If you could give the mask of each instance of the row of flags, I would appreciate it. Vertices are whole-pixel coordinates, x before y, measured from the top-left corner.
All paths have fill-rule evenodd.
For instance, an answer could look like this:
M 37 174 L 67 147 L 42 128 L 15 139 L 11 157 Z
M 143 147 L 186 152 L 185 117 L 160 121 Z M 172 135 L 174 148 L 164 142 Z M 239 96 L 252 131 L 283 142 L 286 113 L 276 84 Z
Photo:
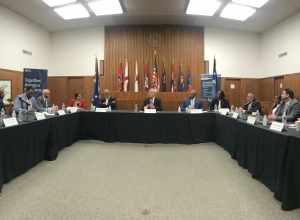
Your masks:
M 143 91 L 147 91 L 151 88 L 164 92 L 167 91 L 167 73 L 165 64 L 162 65 L 162 70 L 160 75 L 159 72 L 156 56 L 155 58 L 151 74 L 150 71 L 149 64 L 144 64 L 144 74 Z M 186 91 L 190 91 L 193 89 L 192 82 L 192 73 L 189 66 L 187 76 L 186 78 L 182 70 L 182 65 L 179 66 L 179 72 L 177 80 L 176 77 L 176 65 L 172 63 L 171 69 L 170 91 L 173 92 L 179 91 L 180 92 Z M 124 66 L 121 62 L 117 69 L 117 87 L 118 91 L 128 92 L 129 86 L 129 74 L 128 61 L 126 60 Z M 135 63 L 134 88 L 134 92 L 139 92 L 140 86 L 138 63 L 136 59 Z
M 147 91 L 151 88 L 154 88 L 158 91 L 167 91 L 167 75 L 166 71 L 165 64 L 163 64 L 161 80 L 160 81 L 160 76 L 158 72 L 158 66 L 156 57 L 155 55 L 155 59 L 151 76 L 149 76 L 150 71 L 149 69 L 149 65 L 147 64 L 144 65 L 144 90 Z M 192 82 L 192 73 L 190 67 L 188 69 L 187 78 L 186 82 L 182 70 L 182 65 L 179 66 L 179 75 L 177 87 L 176 86 L 176 65 L 172 63 L 171 68 L 170 92 L 180 91 L 181 92 L 186 91 L 190 91 L 193 89 Z M 126 92 L 128 91 L 129 77 L 129 73 L 128 62 L 126 59 L 125 65 L 125 69 L 121 62 L 119 66 L 117 72 L 118 90 Z M 95 76 L 93 96 L 93 100 L 97 100 L 99 97 L 100 84 L 98 63 L 98 59 L 96 57 L 95 64 Z M 214 56 L 213 71 L 213 80 L 215 84 L 215 94 L 217 94 L 218 86 L 218 76 L 216 66 L 216 59 Z M 134 92 L 139 92 L 139 82 L 138 63 L 136 59 L 135 66 L 135 71 Z

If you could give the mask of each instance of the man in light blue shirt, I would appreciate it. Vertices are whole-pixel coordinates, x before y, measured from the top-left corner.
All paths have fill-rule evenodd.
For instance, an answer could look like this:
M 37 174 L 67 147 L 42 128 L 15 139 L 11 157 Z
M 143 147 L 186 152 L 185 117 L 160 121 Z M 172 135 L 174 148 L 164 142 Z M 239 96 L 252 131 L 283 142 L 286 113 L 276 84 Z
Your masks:
M 14 105 L 14 111 L 18 112 L 17 113 L 21 111 L 35 111 L 44 112 L 42 111 L 46 110 L 38 105 L 36 100 L 34 97 L 34 89 L 30 86 L 29 86 L 25 88 L 25 93 L 19 95 L 15 98 Z

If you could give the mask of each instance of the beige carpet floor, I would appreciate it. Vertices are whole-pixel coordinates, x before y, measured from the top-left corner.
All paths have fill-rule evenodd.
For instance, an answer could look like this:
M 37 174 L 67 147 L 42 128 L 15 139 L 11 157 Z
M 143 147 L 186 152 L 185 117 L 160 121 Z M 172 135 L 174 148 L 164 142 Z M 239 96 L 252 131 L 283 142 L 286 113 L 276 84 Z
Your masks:
M 237 165 L 223 149 L 214 144 L 203 144 L 187 146 L 183 145 L 174 145 L 110 144 L 94 141 L 81 141 L 62 151 L 56 161 L 50 162 L 42 162 L 33 169 L 4 186 L 0 199 L 0 220 L 83 220 L 87 219 L 122 220 L 220 220 L 300 220 L 300 210 L 285 212 L 281 210 L 280 203 L 273 198 L 273 194 L 262 184 L 251 177 L 248 172 Z

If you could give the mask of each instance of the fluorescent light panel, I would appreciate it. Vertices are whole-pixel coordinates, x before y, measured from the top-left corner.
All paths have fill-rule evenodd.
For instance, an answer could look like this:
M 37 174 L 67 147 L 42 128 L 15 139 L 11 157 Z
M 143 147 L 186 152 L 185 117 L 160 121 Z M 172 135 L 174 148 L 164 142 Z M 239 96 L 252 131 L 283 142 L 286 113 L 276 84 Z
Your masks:
M 250 7 L 229 3 L 223 10 L 220 16 L 223 18 L 231 19 L 235 20 L 244 21 L 246 20 L 253 15 L 256 11 L 257 10 Z
M 231 0 L 234 2 L 240 4 L 249 6 L 257 8 L 260 8 L 268 2 L 270 0 Z
M 217 0 L 190 0 L 187 9 L 186 14 L 193 15 L 194 15 L 213 16 L 220 7 L 221 6 L 221 2 Z
M 74 5 L 69 5 L 57 8 L 54 9 L 55 12 L 60 15 L 63 19 L 68 20 L 72 19 L 85 18 L 90 17 L 89 13 L 88 12 L 84 6 L 80 4 L 72 4 Z
M 59 6 L 72 3 L 76 2 L 78 0 L 43 0 L 43 2 L 45 2 L 48 6 L 53 7 Z
M 88 3 L 88 4 L 90 8 L 95 14 L 96 16 L 109 15 L 122 14 L 123 12 L 123 10 L 120 4 L 119 0 L 98 0 L 96 1 L 92 1 Z

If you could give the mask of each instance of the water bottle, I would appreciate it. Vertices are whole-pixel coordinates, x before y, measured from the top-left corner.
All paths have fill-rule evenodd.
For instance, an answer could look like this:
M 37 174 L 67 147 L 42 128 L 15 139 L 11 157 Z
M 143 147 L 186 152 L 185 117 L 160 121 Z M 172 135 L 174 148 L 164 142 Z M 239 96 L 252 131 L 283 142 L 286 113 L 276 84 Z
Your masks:
M 64 110 L 65 112 L 66 108 L 66 107 L 64 103 L 62 103 L 62 110 Z
M 138 112 L 138 104 L 135 104 L 134 107 L 134 112 Z
M 12 117 L 15 118 L 16 118 L 16 114 L 15 109 L 12 113 Z
M 268 124 L 268 122 L 267 115 L 264 115 L 262 124 L 264 125 L 262 126 L 267 126 Z
M 181 112 L 181 108 L 182 107 L 178 106 L 178 110 L 176 111 Z
M 218 105 L 216 103 L 214 106 L 214 111 L 217 112 L 218 110 Z
M 287 119 L 285 113 L 282 117 L 282 123 L 284 124 L 284 128 L 288 127 L 287 126 Z
M 260 114 L 258 109 L 256 112 L 256 121 L 259 122 L 260 120 Z
M 109 104 L 108 111 L 111 112 L 112 111 L 111 106 Z
M 5 112 L 4 108 L 2 108 L 1 113 L 1 118 L 3 119 L 5 116 Z

